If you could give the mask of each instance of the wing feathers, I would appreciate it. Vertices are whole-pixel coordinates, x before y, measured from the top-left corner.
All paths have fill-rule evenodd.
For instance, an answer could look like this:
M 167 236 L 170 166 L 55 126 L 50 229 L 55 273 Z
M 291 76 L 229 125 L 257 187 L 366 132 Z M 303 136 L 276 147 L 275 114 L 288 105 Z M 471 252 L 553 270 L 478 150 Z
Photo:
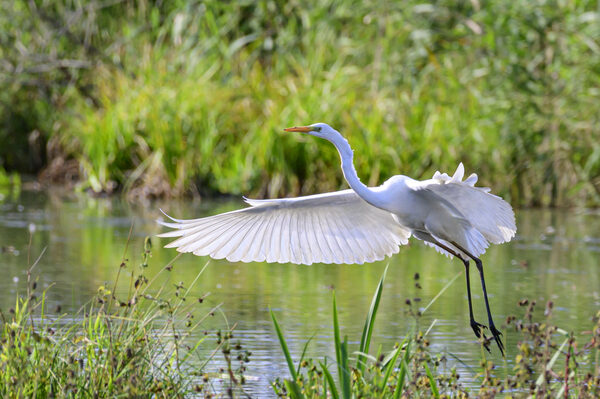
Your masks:
M 452 178 L 445 173 L 435 172 L 432 179 L 424 181 L 406 180 L 406 185 L 420 195 L 427 196 L 428 200 L 438 204 L 448 211 L 442 214 L 452 216 L 445 224 L 438 220 L 442 215 L 434 215 L 433 219 L 426 222 L 430 225 L 426 232 L 445 245 L 449 240 L 444 241 L 443 237 L 448 238 L 448 228 L 453 231 L 450 241 L 454 240 L 475 256 L 483 254 L 490 243 L 498 244 L 509 241 L 514 237 L 516 230 L 515 217 L 511 206 L 501 198 L 489 193 L 490 189 L 485 187 L 475 187 L 478 177 L 473 173 L 463 182 L 464 167 L 461 162 Z M 456 227 L 461 220 L 465 222 L 461 228 Z M 450 255 L 433 245 L 439 252 Z M 456 248 L 450 244 L 449 248 Z M 417 238 L 424 239 L 416 234 Z
M 500 197 L 489 193 L 490 189 L 485 187 L 475 187 L 478 178 L 476 174 L 471 174 L 466 180 L 462 181 L 464 174 L 464 167 L 461 162 L 452 178 L 444 173 L 436 172 L 431 180 L 417 182 L 412 188 L 416 190 L 426 189 L 431 191 L 446 200 L 460 212 L 465 219 L 491 243 L 497 244 L 510 241 L 516 232 L 515 216 L 511 206 Z
M 207 255 L 218 259 L 225 258 L 231 261 L 262 261 L 283 263 L 288 262 L 301 264 L 324 263 L 361 263 L 379 260 L 398 251 L 398 246 L 406 243 L 410 234 L 409 230 L 398 224 L 391 214 L 374 207 L 363 201 L 351 190 L 290 199 L 272 200 L 245 200 L 251 207 L 204 218 L 187 220 L 177 219 L 167 216 L 172 222 L 158 222 L 174 230 L 158 235 L 162 237 L 177 237 L 165 247 L 176 247 L 179 252 L 190 252 L 202 256 Z
M 281 257 L 279 261 L 281 263 L 285 263 L 290 262 L 290 244 L 291 246 L 290 234 L 291 234 L 289 225 L 290 221 L 290 212 L 286 212 L 282 214 L 281 235 L 279 242 L 280 248 L 280 255 Z
M 328 241 L 324 237 L 324 232 L 320 221 L 317 214 L 313 212 L 310 212 L 310 216 L 312 221 L 313 227 L 312 232 L 315 238 L 316 243 L 319 248 L 321 257 L 315 255 L 315 259 L 321 259 L 321 263 L 333 263 L 333 251 L 329 245 Z

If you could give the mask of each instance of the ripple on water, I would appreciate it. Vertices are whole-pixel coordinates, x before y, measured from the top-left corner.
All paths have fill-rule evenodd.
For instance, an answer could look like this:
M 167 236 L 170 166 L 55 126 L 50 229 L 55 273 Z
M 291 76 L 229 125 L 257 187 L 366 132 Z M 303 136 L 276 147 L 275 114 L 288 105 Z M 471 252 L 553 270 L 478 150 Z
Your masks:
M 389 260 L 362 266 L 314 265 L 310 267 L 258 264 L 231 264 L 225 261 L 211 262 L 197 283 L 197 295 L 213 292 L 203 305 L 212 307 L 219 303 L 230 324 L 238 323 L 234 335 L 252 354 L 248 370 L 248 390 L 253 397 L 273 397 L 270 384 L 276 377 L 288 377 L 287 366 L 271 323 L 268 308 L 276 313 L 295 361 L 299 359 L 307 339 L 314 335 L 307 354 L 316 359 L 334 359 L 331 314 L 332 289 L 334 286 L 343 335 L 347 335 L 355 349 L 376 286 L 387 263 L 389 267 L 372 342 L 373 351 L 381 344 L 387 352 L 410 331 L 415 319 L 406 314 L 405 299 L 418 297 L 427 304 L 461 268 L 460 264 L 445 258 L 415 241 Z M 0 247 L 13 248 L 19 255 L 0 251 L 0 269 L 8 278 L 0 279 L 0 308 L 13 307 L 16 291 L 24 289 L 30 236 L 28 227 L 33 222 L 36 227 L 30 247 L 34 260 L 44 247 L 49 247 L 36 269 L 41 286 L 55 284 L 48 295 L 52 310 L 59 303 L 67 313 L 75 311 L 95 293 L 99 285 L 113 281 L 124 252 L 126 240 L 133 220 L 133 238 L 128 245 L 126 275 L 139 273 L 144 236 L 157 234 L 161 229 L 153 221 L 160 216 L 158 207 L 169 211 L 175 207 L 181 215 L 199 215 L 242 206 L 241 202 L 225 204 L 208 202 L 156 204 L 152 207 L 127 204 L 118 200 L 63 202 L 45 200 L 36 193 L 23 193 L 18 204 L 9 202 L 0 204 Z M 540 304 L 549 299 L 556 301 L 552 322 L 579 331 L 589 330 L 591 317 L 597 310 L 600 302 L 598 265 L 600 212 L 586 213 L 524 210 L 517 212 L 519 235 L 512 243 L 491 247 L 484 257 L 487 286 L 497 325 L 509 314 L 522 315 L 524 310 L 515 304 L 522 298 L 535 298 Z M 464 278 L 459 278 L 431 307 L 419 322 L 424 331 L 437 319 L 428 336 L 434 351 L 447 354 L 448 368 L 457 367 L 463 384 L 477 386 L 473 371 L 479 368 L 481 350 L 469 326 Z M 173 271 L 161 277 L 160 284 L 170 287 L 182 280 L 186 285 L 194 280 L 208 259 L 183 254 L 175 261 Z M 152 277 L 176 256 L 175 251 L 162 249 L 164 242 L 156 239 L 149 267 L 143 272 Z M 486 320 L 479 281 L 473 267 L 471 280 L 476 320 Z M 519 334 L 502 327 L 509 360 L 515 353 Z M 227 328 L 214 318 L 206 329 Z M 414 274 L 419 273 L 421 290 L 415 287 Z M 489 357 L 502 364 L 496 350 Z M 122 286 L 127 290 L 129 281 L 125 279 Z M 12 280 L 13 275 L 20 279 L 16 284 Z M 215 348 L 207 344 L 206 352 Z

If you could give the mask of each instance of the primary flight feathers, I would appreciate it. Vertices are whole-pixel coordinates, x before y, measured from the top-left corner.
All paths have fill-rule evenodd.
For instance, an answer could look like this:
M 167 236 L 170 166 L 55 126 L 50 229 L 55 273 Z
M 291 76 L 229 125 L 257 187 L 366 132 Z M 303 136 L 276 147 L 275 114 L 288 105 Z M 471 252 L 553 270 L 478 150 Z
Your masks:
M 372 262 L 397 253 L 400 245 L 407 243 L 410 232 L 395 221 L 390 213 L 371 206 L 363 200 L 351 189 L 337 192 L 287 199 L 256 200 L 246 199 L 250 207 L 209 217 L 192 220 L 179 220 L 171 218 L 175 223 L 158 222 L 176 230 L 161 234 L 160 237 L 181 237 L 166 246 L 176 248 L 180 252 L 191 252 L 197 255 L 208 255 L 216 259 L 247 262 L 271 262 L 304 264 L 321 263 L 357 263 Z
M 389 212 L 375 207 L 362 200 L 352 189 L 297 198 L 257 200 L 244 199 L 251 206 L 243 209 L 198 219 L 186 220 L 175 219 L 167 215 L 173 222 L 158 222 L 175 230 L 158 235 L 162 237 L 180 237 L 165 246 L 176 249 L 180 252 L 191 252 L 196 255 L 241 262 L 271 262 L 304 264 L 321 263 L 361 263 L 380 260 L 399 251 L 399 245 L 407 244 L 411 229 L 403 225 Z M 490 189 L 474 187 L 478 175 L 472 174 L 463 182 L 464 168 L 461 163 L 452 177 L 436 172 L 432 179 L 424 181 L 411 180 L 411 188 L 416 191 L 428 190 L 446 200 L 462 213 L 472 226 L 484 238 L 473 244 L 472 249 L 478 255 L 484 251 L 488 242 L 496 244 L 510 240 L 516 232 L 513 213 L 510 205 L 497 196 L 488 193 Z M 436 246 L 432 245 L 443 253 L 448 254 Z

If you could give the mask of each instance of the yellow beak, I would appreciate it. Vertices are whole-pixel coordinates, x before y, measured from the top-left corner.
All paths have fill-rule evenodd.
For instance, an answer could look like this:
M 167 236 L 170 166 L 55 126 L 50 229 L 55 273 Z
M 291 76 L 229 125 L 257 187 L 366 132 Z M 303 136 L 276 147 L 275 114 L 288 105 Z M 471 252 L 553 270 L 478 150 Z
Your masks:
M 308 126 L 298 126 L 300 127 L 295 127 L 285 128 L 284 131 L 289 132 L 305 132 L 303 133 L 309 132 L 313 130 L 312 127 Z

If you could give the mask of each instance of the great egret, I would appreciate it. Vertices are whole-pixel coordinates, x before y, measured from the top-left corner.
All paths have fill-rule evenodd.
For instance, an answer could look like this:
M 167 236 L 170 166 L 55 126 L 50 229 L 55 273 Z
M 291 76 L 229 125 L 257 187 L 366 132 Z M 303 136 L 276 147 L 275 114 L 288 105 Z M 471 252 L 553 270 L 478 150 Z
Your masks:
M 490 194 L 490 188 L 475 187 L 478 175 L 472 174 L 463 182 L 464 166 L 460 164 L 452 177 L 436 172 L 431 180 L 419 181 L 400 175 L 394 176 L 378 187 L 367 187 L 359 179 L 353 165 L 353 152 L 348 142 L 340 133 L 322 122 L 312 125 L 283 129 L 288 132 L 300 132 L 325 139 L 332 143 L 340 153 L 343 175 L 352 189 L 295 198 L 257 200 L 244 198 L 250 207 L 200 219 L 182 220 L 169 217 L 174 223 L 158 222 L 175 230 L 159 235 L 163 237 L 180 237 L 165 247 L 175 247 L 180 252 L 191 252 L 196 255 L 228 260 L 234 262 L 271 262 L 304 264 L 321 263 L 362 263 L 380 260 L 399 251 L 399 245 L 406 244 L 411 234 L 444 255 L 458 257 L 465 265 L 470 324 L 477 338 L 483 337 L 488 349 L 487 340 L 482 331 L 487 327 L 474 321 L 469 276 L 469 259 L 473 259 L 480 274 L 490 330 L 502 354 L 504 350 L 500 332 L 494 325 L 486 290 L 483 267 L 479 256 L 483 254 L 490 243 L 497 244 L 510 241 L 517 231 L 512 207 L 500 197 Z

